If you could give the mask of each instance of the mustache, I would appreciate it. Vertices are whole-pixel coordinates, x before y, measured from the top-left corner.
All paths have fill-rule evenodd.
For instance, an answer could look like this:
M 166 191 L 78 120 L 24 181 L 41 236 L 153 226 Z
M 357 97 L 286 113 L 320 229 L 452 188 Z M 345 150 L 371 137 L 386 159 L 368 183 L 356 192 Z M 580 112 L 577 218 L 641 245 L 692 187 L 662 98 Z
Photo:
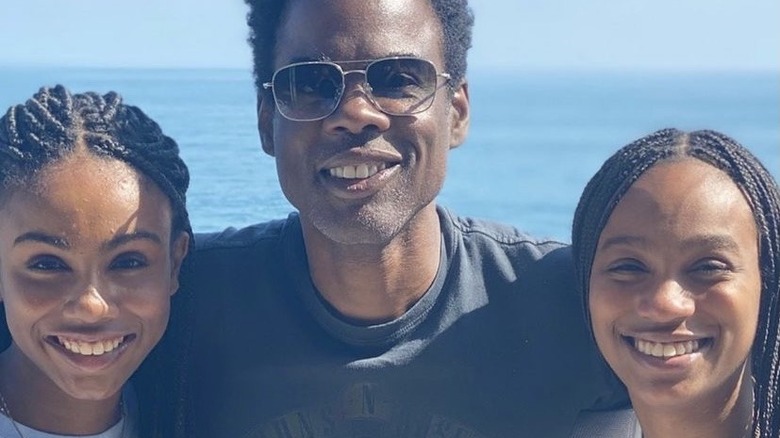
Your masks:
M 382 132 L 375 128 L 374 129 L 368 128 L 356 134 L 352 133 L 344 133 L 337 143 L 343 148 L 351 148 L 360 147 L 380 137 Z

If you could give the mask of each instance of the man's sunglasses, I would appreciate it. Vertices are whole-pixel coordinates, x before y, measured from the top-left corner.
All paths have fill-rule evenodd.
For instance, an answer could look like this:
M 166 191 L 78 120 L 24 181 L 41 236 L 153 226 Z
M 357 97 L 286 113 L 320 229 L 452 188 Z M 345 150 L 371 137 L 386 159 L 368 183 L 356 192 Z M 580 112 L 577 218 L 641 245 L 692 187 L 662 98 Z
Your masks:
M 433 63 L 427 60 L 414 57 L 390 57 L 373 60 L 347 61 L 334 62 L 326 61 L 298 62 L 282 67 L 273 74 L 271 81 L 262 84 L 264 89 L 272 89 L 278 111 L 286 118 L 295 121 L 313 121 L 326 118 L 336 110 L 344 93 L 346 75 L 353 73 L 362 73 L 365 77 L 363 85 L 368 98 L 376 107 L 386 114 L 399 116 L 416 114 L 425 111 L 431 106 L 438 88 L 438 77 L 444 78 L 446 83 L 451 77 L 446 73 L 438 73 Z M 343 70 L 340 64 L 361 64 L 367 64 L 365 69 Z

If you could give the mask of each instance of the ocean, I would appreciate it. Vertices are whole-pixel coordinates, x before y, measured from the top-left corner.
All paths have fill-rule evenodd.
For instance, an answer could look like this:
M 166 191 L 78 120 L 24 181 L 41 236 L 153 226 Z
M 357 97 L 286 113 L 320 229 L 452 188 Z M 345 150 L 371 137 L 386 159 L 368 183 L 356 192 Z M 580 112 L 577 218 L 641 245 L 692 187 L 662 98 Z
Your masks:
M 578 73 L 574 72 L 500 73 L 478 71 L 470 73 L 471 125 L 467 142 L 450 153 L 448 176 L 438 202 L 461 214 L 509 223 L 536 236 L 568 241 L 572 216 L 580 193 L 590 177 L 612 152 L 631 141 L 662 127 L 675 127 L 686 130 L 716 129 L 738 140 L 757 155 L 776 177 L 780 177 L 780 73 Z M 212 231 L 286 216 L 292 209 L 278 187 L 273 159 L 262 153 L 256 129 L 255 100 L 251 72 L 243 70 L 164 70 L 0 67 L 0 110 L 27 99 L 42 85 L 64 84 L 73 91 L 118 91 L 129 104 L 137 105 L 159 122 L 165 132 L 177 140 L 193 179 L 187 200 L 195 231 Z

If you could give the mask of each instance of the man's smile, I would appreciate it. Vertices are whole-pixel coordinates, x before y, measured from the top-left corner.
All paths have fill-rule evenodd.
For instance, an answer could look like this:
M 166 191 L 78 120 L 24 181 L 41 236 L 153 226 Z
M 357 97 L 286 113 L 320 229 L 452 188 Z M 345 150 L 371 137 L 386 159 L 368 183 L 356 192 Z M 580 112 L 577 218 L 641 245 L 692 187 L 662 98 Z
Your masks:
M 338 178 L 349 179 L 361 179 L 368 178 L 387 168 L 386 163 L 370 164 L 364 164 L 355 165 L 357 166 L 350 165 L 335 167 L 328 169 L 330 176 Z

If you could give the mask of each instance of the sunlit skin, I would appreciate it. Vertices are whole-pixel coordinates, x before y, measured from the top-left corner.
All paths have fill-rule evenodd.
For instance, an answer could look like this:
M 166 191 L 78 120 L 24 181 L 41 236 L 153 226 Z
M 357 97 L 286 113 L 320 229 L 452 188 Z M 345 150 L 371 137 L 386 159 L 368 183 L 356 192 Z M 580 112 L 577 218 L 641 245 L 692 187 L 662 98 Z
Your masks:
M 427 290 L 438 268 L 440 242 L 439 223 L 433 202 L 444 182 L 448 152 L 463 142 L 468 127 L 468 98 L 466 84 L 455 84 L 454 94 L 441 85 L 430 109 L 414 116 L 388 116 L 371 103 L 361 85 L 362 75 L 348 75 L 346 94 L 335 112 L 323 120 L 308 122 L 288 121 L 276 111 L 270 97 L 260 101 L 259 122 L 264 151 L 275 156 L 280 184 L 285 195 L 300 212 L 312 276 L 317 288 L 328 301 L 345 316 L 361 321 L 380 322 L 399 316 Z M 288 8 L 279 30 L 274 62 L 275 69 L 297 61 L 327 58 L 336 61 L 363 60 L 402 55 L 416 56 L 432 61 L 440 73 L 445 71 L 439 20 L 427 1 L 407 0 L 344 0 L 329 2 L 295 0 Z M 385 169 L 367 178 L 347 180 L 331 176 L 328 171 L 336 166 L 382 165 Z M 365 67 L 351 64 L 348 69 Z
M 171 207 L 168 199 L 156 185 L 123 162 L 79 151 L 42 170 L 31 184 L 7 189 L 0 204 L 0 291 L 14 343 L 0 355 L 0 387 L 15 421 L 40 430 L 72 435 L 97 434 L 115 424 L 119 417 L 119 399 L 123 385 L 162 336 L 168 321 L 170 296 L 178 289 L 177 273 L 188 246 L 188 234 L 182 233 L 171 240 Z M 69 351 L 62 345 L 61 338 L 96 346 L 92 353 L 113 347 L 112 342 L 122 339 L 112 351 L 86 355 Z M 99 341 L 108 341 L 107 347 L 97 345 Z
M 591 273 L 589 306 L 596 340 L 606 360 L 626 385 L 646 437 L 741 437 L 749 425 L 752 412 L 752 388 L 750 377 L 749 354 L 756 332 L 761 288 L 757 231 L 750 207 L 737 186 L 721 170 L 697 160 L 685 159 L 656 165 L 637 180 L 616 207 L 601 234 Z M 647 352 L 655 348 L 655 356 Z

